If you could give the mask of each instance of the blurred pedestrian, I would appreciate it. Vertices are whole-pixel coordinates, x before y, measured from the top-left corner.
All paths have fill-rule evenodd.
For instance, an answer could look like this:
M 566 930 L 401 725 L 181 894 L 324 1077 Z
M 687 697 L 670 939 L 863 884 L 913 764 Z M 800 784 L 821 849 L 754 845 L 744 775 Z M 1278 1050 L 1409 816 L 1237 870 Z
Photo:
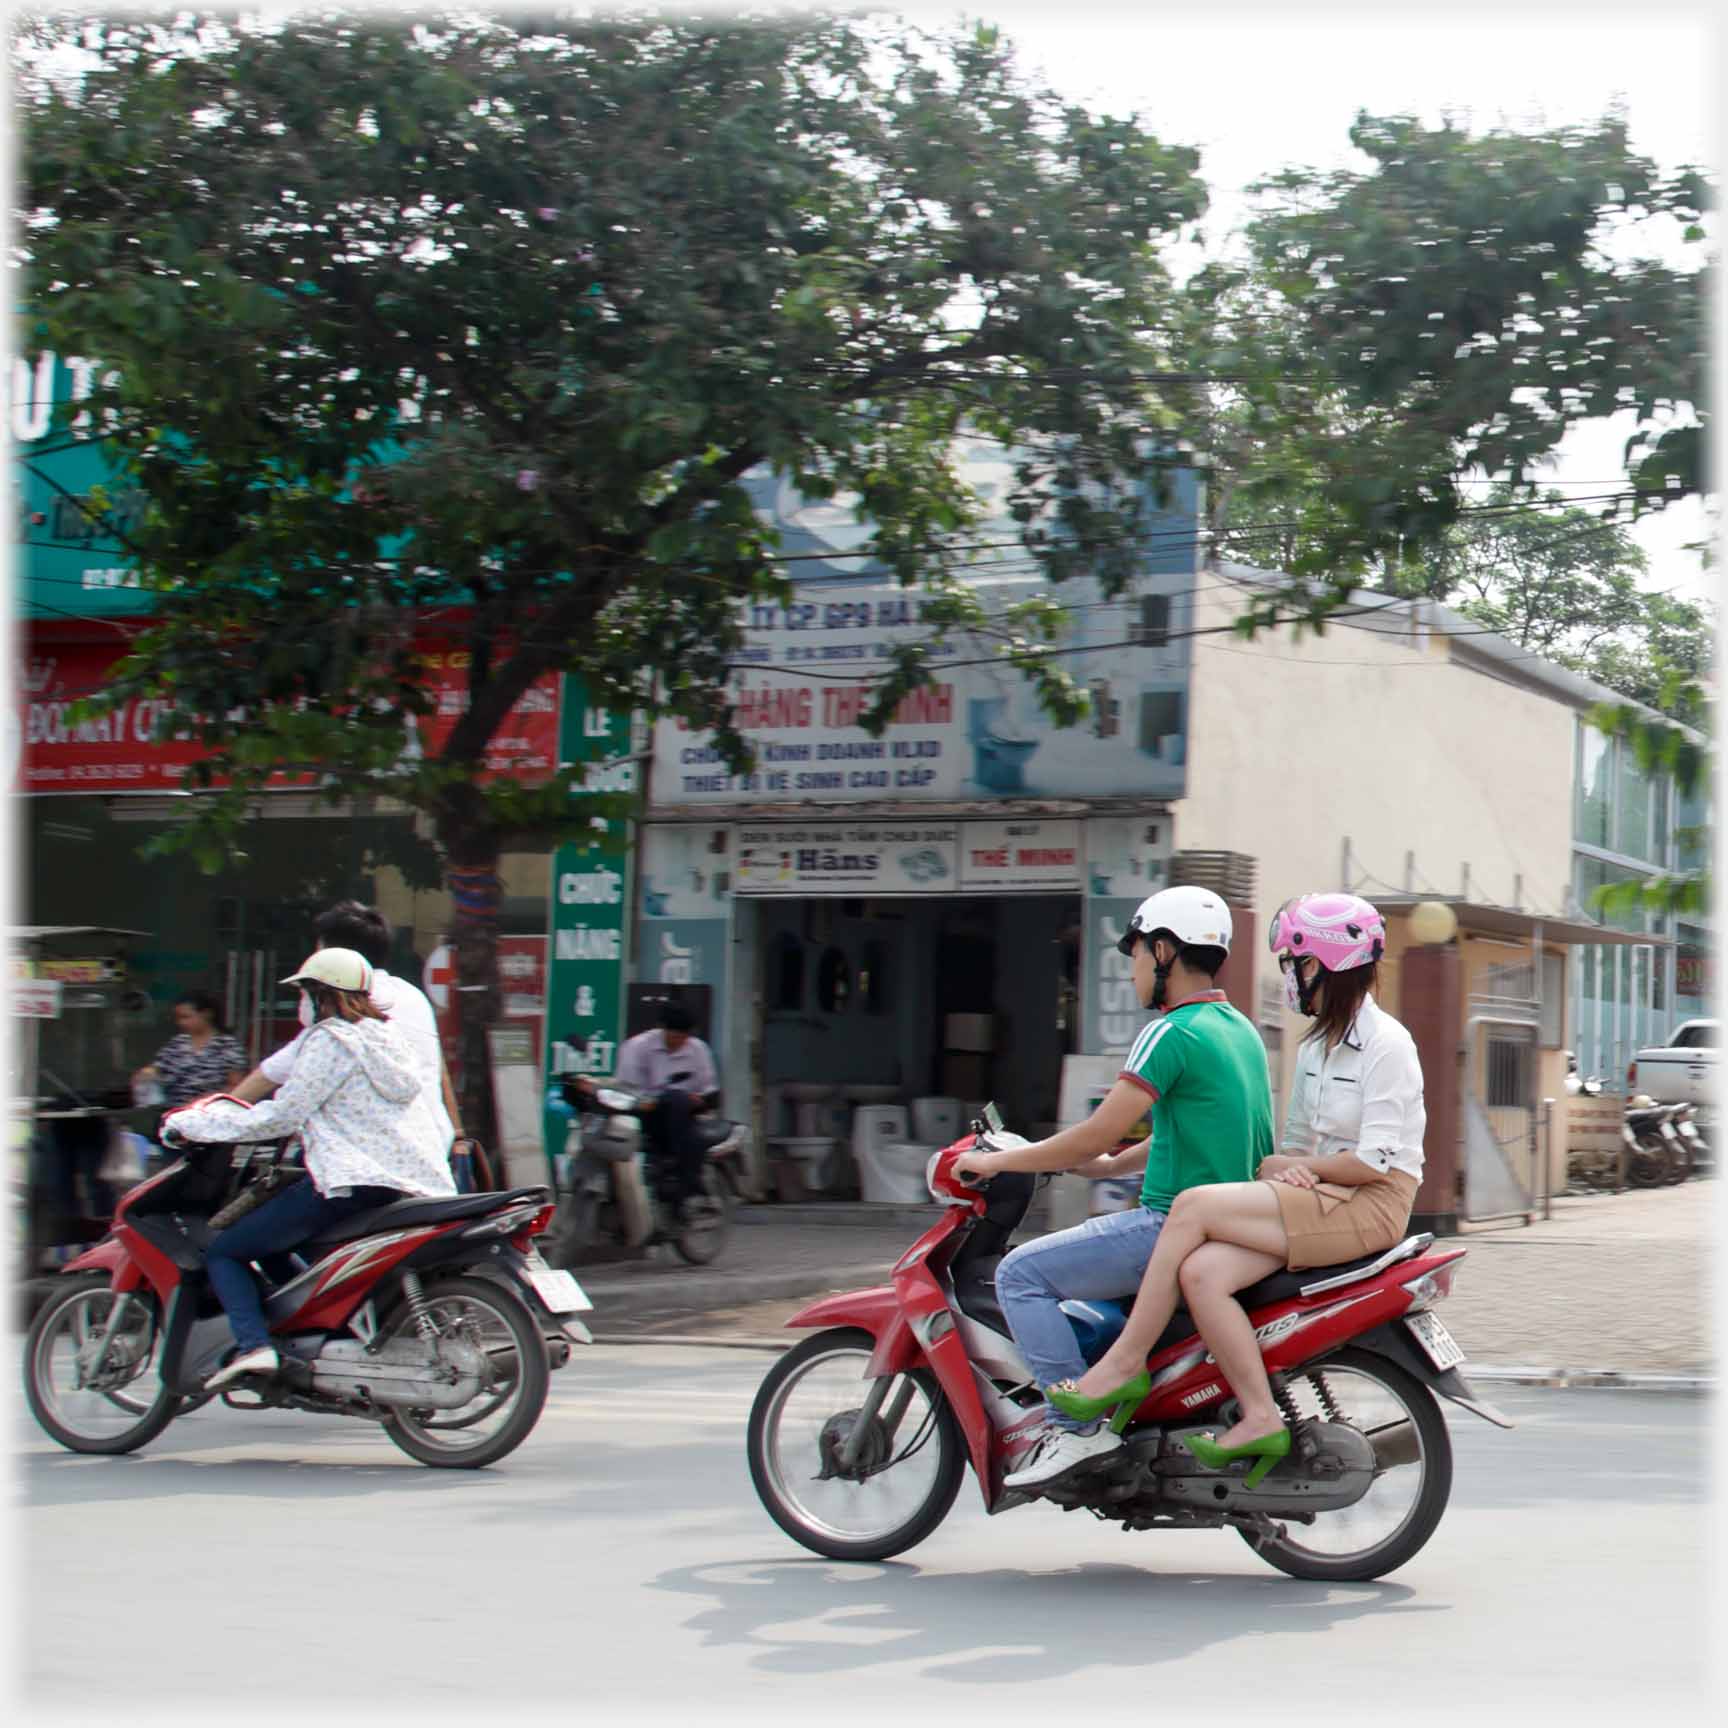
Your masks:
M 244 1047 L 223 1027 L 221 1005 L 215 996 L 205 991 L 190 991 L 179 997 L 172 1008 L 177 1033 L 150 1062 L 132 1075 L 135 1086 L 153 1081 L 160 1086 L 165 1107 L 172 1108 L 212 1093 L 233 1091 L 247 1071 Z

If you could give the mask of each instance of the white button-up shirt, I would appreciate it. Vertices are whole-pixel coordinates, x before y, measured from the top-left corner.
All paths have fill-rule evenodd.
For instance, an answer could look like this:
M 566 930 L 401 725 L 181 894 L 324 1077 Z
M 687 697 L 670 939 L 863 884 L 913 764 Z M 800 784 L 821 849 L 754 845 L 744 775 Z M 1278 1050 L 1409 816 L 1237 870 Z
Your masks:
M 1380 1009 L 1371 996 L 1365 998 L 1347 1037 L 1330 1050 L 1314 1040 L 1301 1042 L 1281 1152 L 1322 1157 L 1350 1151 L 1377 1171 L 1399 1170 L 1421 1179 L 1426 1120 L 1423 1077 L 1413 1038 L 1402 1024 Z

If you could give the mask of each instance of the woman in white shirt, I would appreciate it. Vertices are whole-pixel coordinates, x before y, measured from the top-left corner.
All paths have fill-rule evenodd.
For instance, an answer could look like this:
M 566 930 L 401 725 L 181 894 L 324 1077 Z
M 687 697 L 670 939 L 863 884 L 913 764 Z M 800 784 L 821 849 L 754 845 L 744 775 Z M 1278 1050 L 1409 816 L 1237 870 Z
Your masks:
M 1210 1469 L 1252 1454 L 1261 1473 L 1289 1450 L 1290 1436 L 1274 1400 L 1253 1329 L 1234 1293 L 1286 1265 L 1294 1270 L 1336 1264 L 1388 1249 L 1402 1239 L 1421 1178 L 1425 1124 L 1422 1075 L 1411 1035 L 1372 999 L 1386 931 L 1378 910 L 1355 894 L 1311 894 L 1286 903 L 1275 917 L 1269 940 L 1283 972 L 1290 1006 L 1316 1023 L 1303 1043 L 1281 1150 L 1260 1162 L 1256 1182 L 1197 1187 L 1176 1196 L 1127 1324 L 1111 1348 L 1073 1388 L 1050 1388 L 1051 1403 L 1081 1419 L 1143 1399 L 1143 1362 L 1173 1314 L 1172 1280 L 1242 1408 L 1241 1420 L 1215 1440 L 1184 1438 L 1191 1451 Z
M 313 1017 L 288 1079 L 269 1101 L 254 1105 L 218 1097 L 195 1102 L 165 1116 L 163 1127 L 179 1140 L 220 1143 L 271 1139 L 299 1134 L 308 1175 L 214 1236 L 205 1253 L 210 1280 L 235 1332 L 236 1354 L 205 1383 L 214 1390 L 244 1374 L 270 1374 L 279 1367 L 249 1264 L 290 1250 L 343 1218 L 401 1197 L 454 1194 L 447 1154 L 448 1140 L 415 1053 L 402 1033 L 389 1025 L 371 999 L 372 967 L 352 949 L 322 948 L 285 982 L 300 985 L 311 1001 Z

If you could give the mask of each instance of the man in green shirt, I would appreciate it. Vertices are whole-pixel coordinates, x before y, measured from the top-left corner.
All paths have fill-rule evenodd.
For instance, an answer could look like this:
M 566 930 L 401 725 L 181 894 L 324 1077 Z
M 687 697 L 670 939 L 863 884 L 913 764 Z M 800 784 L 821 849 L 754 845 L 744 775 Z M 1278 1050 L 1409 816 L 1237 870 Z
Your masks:
M 1120 947 L 1134 962 L 1133 980 L 1140 1002 L 1163 1015 L 1141 1031 L 1115 1085 L 1087 1121 L 1039 1143 L 962 1154 L 955 1168 L 969 1174 L 1070 1171 L 1110 1179 L 1144 1168 L 1140 1205 L 1025 1244 L 1006 1255 L 998 1269 L 995 1285 L 1011 1330 L 1040 1388 L 1084 1374 L 1086 1365 L 1061 1301 L 1124 1297 L 1137 1289 L 1169 1207 L 1179 1192 L 1199 1185 L 1253 1180 L 1260 1161 L 1273 1152 L 1273 1112 L 1264 1046 L 1253 1024 L 1229 1004 L 1215 983 L 1233 936 L 1230 913 L 1220 898 L 1203 889 L 1182 886 L 1151 895 L 1137 910 Z M 1009 1487 L 1036 1488 L 1121 1444 L 1102 1419 L 1086 1425 L 1049 1408 L 1045 1436 L 1027 1460 L 1004 1479 Z M 1148 1140 L 1119 1153 L 1113 1150 L 1145 1112 L 1150 1096 L 1154 1131 Z

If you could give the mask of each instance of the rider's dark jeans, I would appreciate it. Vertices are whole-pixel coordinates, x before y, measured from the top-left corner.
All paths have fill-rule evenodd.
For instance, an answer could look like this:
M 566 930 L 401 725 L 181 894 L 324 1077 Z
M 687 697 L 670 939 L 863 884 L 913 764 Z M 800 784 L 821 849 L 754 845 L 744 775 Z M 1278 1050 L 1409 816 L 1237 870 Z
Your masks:
M 687 1092 L 667 1091 L 658 1095 L 653 1109 L 643 1112 L 639 1118 L 655 1162 L 658 1182 L 667 1199 L 680 1200 L 700 1194 L 705 1149 L 691 1124 L 695 1106 Z
M 227 1314 L 239 1349 L 245 1351 L 270 1343 L 260 1292 L 248 1264 L 286 1253 L 341 1219 L 388 1203 L 400 1197 L 396 1190 L 378 1186 L 358 1187 L 345 1197 L 327 1197 L 307 1177 L 281 1192 L 214 1236 L 205 1254 L 211 1285 Z

